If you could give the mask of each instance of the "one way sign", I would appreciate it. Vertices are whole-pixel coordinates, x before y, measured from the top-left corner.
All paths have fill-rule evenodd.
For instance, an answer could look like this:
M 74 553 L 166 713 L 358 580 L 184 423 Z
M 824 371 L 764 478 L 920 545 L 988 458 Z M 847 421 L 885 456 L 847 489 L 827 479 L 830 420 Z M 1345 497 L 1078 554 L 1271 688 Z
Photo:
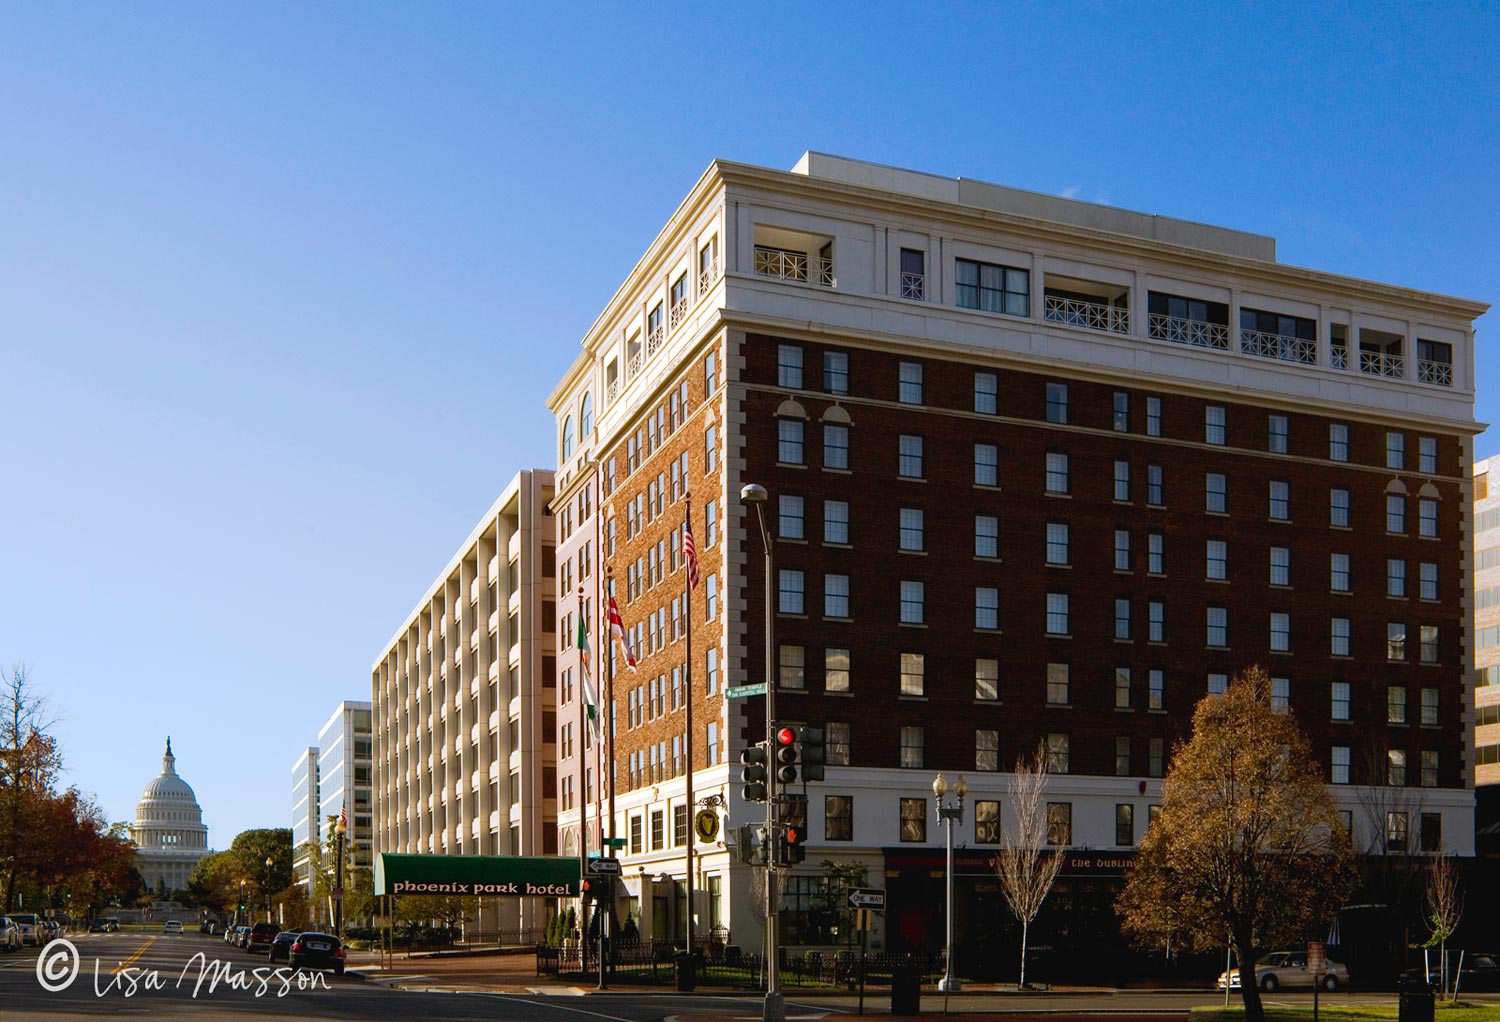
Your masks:
M 883 910 L 885 906 L 885 891 L 877 889 L 851 889 L 848 898 L 849 905 L 854 908 L 864 909 Z

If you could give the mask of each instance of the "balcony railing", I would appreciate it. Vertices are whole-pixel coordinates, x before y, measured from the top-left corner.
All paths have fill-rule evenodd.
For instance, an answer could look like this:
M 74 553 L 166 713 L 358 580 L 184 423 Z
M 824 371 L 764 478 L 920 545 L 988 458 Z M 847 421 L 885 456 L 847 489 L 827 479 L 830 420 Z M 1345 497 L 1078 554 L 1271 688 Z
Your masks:
M 719 266 L 716 259 L 702 268 L 698 280 L 698 293 L 699 297 L 707 294 L 719 277 Z
M 831 260 L 818 257 L 811 257 L 802 252 L 756 246 L 754 268 L 756 274 L 784 280 L 814 283 L 831 287 L 834 283 Z
M 686 317 L 689 305 L 687 298 L 685 296 L 672 305 L 669 314 L 669 329 L 674 330 L 681 324 Z
M 1151 314 L 1148 321 L 1149 333 L 1151 337 L 1177 343 L 1223 350 L 1228 349 L 1228 328 L 1224 325 L 1157 314 Z
M 633 378 L 639 373 L 643 361 L 641 352 L 636 351 L 629 354 L 628 366 L 629 375 Z
M 925 274 L 902 272 L 901 277 L 901 297 L 908 300 L 925 301 Z
M 665 331 L 663 327 L 659 325 L 651 329 L 647 339 L 646 356 L 648 359 L 654 356 L 659 349 L 665 337 Z
M 1392 354 L 1376 351 L 1360 351 L 1360 372 L 1368 374 L 1397 379 L 1404 377 L 1404 356 L 1397 354 Z
M 1316 363 L 1316 344 L 1313 340 L 1249 330 L 1241 330 L 1241 351 L 1260 357 L 1311 365 Z
M 1346 347 L 1336 345 L 1331 348 L 1331 367 L 1337 370 L 1347 370 L 1348 366 L 1348 355 Z
M 1443 386 L 1451 387 L 1453 382 L 1453 371 L 1451 363 L 1423 359 L 1419 359 L 1417 365 L 1419 382 Z
M 1102 303 L 1089 302 L 1047 294 L 1044 298 L 1044 318 L 1049 321 L 1103 331 L 1128 334 L 1130 329 L 1128 309 L 1112 306 Z
M 619 391 L 619 381 L 617 379 L 608 381 L 606 389 L 606 400 L 608 404 L 613 404 L 618 397 Z

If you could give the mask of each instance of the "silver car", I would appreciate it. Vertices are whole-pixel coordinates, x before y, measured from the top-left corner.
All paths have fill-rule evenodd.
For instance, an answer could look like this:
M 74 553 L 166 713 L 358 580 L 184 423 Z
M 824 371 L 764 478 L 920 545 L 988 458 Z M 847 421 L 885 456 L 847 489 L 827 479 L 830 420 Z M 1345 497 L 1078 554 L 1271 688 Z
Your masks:
M 1264 955 L 1255 965 L 1256 984 L 1264 991 L 1271 992 L 1281 988 L 1312 988 L 1318 978 L 1309 967 L 1307 951 L 1277 951 Z M 1320 988 L 1331 991 L 1346 987 L 1349 980 L 1347 967 L 1341 963 L 1325 959 Z M 1239 989 L 1241 972 L 1236 968 L 1220 974 L 1218 988 Z
M 0 952 L 22 951 L 24 943 L 21 929 L 19 925 L 6 916 L 0 916 Z

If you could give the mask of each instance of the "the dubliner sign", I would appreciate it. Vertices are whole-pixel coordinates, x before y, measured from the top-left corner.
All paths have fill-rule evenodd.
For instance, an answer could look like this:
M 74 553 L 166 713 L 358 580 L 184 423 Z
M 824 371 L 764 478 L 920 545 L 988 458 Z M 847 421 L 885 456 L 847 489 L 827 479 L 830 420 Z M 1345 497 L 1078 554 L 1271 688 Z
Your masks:
M 374 880 L 374 894 L 379 895 L 431 894 L 436 895 L 520 897 L 526 896 L 573 897 L 580 893 L 579 859 L 544 856 L 520 857 L 465 855 L 422 855 L 382 853 L 377 857 Z

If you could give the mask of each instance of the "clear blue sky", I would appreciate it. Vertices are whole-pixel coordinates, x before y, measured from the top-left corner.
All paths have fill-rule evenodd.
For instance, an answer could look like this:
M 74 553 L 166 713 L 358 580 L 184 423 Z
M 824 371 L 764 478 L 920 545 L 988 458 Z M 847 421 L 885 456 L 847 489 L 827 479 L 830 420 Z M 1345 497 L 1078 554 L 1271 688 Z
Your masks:
M 1494 5 L 1368 5 L 1365 14 L 1303 14 L 1305 5 L 1106 5 L 639 5 L 547 11 L 490 4 L 32 4 L 0 12 L 0 661 L 27 660 L 58 708 L 71 781 L 97 794 L 112 819 L 128 818 L 169 734 L 219 848 L 245 827 L 289 824 L 289 767 L 340 698 L 368 698 L 369 663 L 516 468 L 552 462 L 552 426 L 540 401 L 573 358 L 584 330 L 681 197 L 715 156 L 787 168 L 808 148 L 1273 234 L 1284 262 L 1495 302 L 1500 296 L 1496 190 L 1500 153 L 1500 13 Z M 1480 322 L 1480 420 L 1500 420 L 1492 313 Z

